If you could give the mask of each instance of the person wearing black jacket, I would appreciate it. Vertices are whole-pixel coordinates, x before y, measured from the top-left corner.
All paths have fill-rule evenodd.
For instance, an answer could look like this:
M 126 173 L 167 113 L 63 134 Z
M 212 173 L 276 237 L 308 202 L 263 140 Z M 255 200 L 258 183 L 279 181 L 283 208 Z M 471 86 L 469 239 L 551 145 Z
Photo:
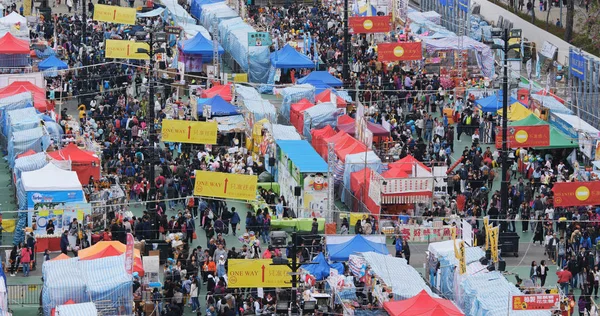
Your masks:
M 406 240 L 407 239 L 403 239 L 402 244 L 402 251 L 403 255 L 407 262 L 407 264 L 410 264 L 410 248 Z

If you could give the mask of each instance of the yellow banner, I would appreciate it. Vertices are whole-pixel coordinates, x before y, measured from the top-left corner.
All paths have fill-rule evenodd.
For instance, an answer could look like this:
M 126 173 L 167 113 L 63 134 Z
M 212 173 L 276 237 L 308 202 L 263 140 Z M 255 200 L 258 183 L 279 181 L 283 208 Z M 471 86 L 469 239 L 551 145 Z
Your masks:
M 492 261 L 497 262 L 498 262 L 498 243 L 499 227 L 496 227 L 489 229 L 490 233 L 490 245 L 491 251 Z
M 136 25 L 136 14 L 137 12 L 135 8 L 133 8 L 96 4 L 94 7 L 94 11 L 93 20 L 98 21 L 120 24 Z
M 162 120 L 162 141 L 167 142 L 192 143 L 195 144 L 217 144 L 217 136 L 218 122 L 204 122 L 180 120 Z
M 451 227 L 451 229 L 453 245 L 455 256 L 456 259 L 460 259 L 460 255 L 456 245 L 456 227 Z
M 215 172 L 196 170 L 195 180 L 194 195 L 201 196 L 224 198 L 229 199 L 252 200 L 256 200 L 257 188 L 257 176 L 253 175 L 244 175 L 227 173 Z
M 149 55 L 145 53 L 138 53 L 137 50 L 139 48 L 149 50 L 149 45 L 146 43 L 136 42 L 125 40 L 106 40 L 105 58 L 128 59 L 145 60 L 149 60 Z
M 32 5 L 32 1 L 28 0 L 25 0 L 23 3 L 23 16 L 29 16 L 31 15 Z
M 272 265 L 273 261 L 269 259 L 229 259 L 228 264 L 228 288 L 291 288 L 291 269 L 286 265 Z
M 460 251 L 459 257 L 460 255 L 459 262 L 459 273 L 462 275 L 466 273 L 466 249 L 464 241 L 461 241 L 459 248 L 460 248 L 459 253 Z
M 483 219 L 483 226 L 485 230 L 486 235 L 485 238 L 485 250 L 487 251 L 489 248 L 489 228 L 488 230 L 489 222 L 489 216 L 485 216 Z

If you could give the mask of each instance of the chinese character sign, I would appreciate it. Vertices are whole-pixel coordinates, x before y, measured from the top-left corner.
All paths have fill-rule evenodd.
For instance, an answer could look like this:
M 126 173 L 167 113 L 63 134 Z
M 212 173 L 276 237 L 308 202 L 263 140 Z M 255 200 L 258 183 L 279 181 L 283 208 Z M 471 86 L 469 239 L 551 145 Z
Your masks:
M 349 25 L 352 34 L 367 33 L 385 33 L 391 31 L 391 16 L 378 16 L 356 17 L 349 17 Z
M 249 47 L 253 46 L 257 47 L 264 46 L 268 46 L 272 45 L 271 35 L 267 32 L 251 32 L 249 33 L 248 34 L 248 45 Z
M 583 54 L 571 51 L 570 54 L 570 64 L 569 66 L 571 75 L 582 80 L 586 79 L 585 78 L 585 59 L 583 55 Z
M 412 193 L 410 192 L 433 192 L 433 178 L 398 178 L 396 179 L 390 179 L 386 180 L 387 184 L 382 186 L 382 193 L 385 194 Z
M 459 257 L 460 255 L 459 262 L 459 273 L 462 275 L 466 273 L 467 272 L 466 263 L 466 251 L 465 242 L 463 241 L 460 242 L 459 253 Z
M 509 126 L 507 133 L 507 145 L 509 148 L 540 147 L 546 147 L 550 146 L 550 136 L 549 138 L 550 129 L 549 125 L 538 125 L 534 126 Z M 496 135 L 496 144 L 497 148 L 502 148 L 502 133 L 500 130 Z
M 132 275 L 133 271 L 134 259 L 134 238 L 132 234 L 128 232 L 127 237 L 127 239 L 125 257 L 125 270 L 126 270 L 128 274 Z
M 556 182 L 552 189 L 554 195 L 554 205 L 562 207 L 596 205 L 600 204 L 600 182 L 594 181 L 590 182 Z
M 257 176 L 253 175 L 246 175 L 217 172 L 204 171 L 196 170 L 196 175 L 194 191 L 194 195 L 199 196 L 216 197 L 221 198 L 247 200 L 255 200 L 257 191 Z
M 512 305 L 511 303 L 512 310 L 520 311 L 531 310 L 555 310 L 559 308 L 560 300 L 560 294 L 534 294 L 532 295 L 520 295 L 512 296 Z
M 381 43 L 377 45 L 377 53 L 379 61 L 401 61 L 422 60 L 422 42 L 397 42 L 395 43 Z

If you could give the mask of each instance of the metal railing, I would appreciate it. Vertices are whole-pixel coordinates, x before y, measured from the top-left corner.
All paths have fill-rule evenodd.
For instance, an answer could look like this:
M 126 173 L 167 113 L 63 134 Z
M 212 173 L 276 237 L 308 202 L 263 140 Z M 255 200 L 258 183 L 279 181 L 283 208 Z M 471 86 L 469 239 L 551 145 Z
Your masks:
M 29 305 L 40 305 L 40 296 L 42 289 L 43 284 L 25 284 L 21 285 L 7 285 L 8 299 L 9 305 L 22 305 L 20 306 Z

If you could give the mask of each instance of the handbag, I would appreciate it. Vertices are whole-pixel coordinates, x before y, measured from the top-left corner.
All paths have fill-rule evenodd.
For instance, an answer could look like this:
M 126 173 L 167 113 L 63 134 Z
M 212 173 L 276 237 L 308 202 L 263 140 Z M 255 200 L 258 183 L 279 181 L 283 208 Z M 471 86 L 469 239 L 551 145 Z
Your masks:
M 192 238 L 193 240 L 197 239 L 197 235 L 195 231 L 192 233 Z

